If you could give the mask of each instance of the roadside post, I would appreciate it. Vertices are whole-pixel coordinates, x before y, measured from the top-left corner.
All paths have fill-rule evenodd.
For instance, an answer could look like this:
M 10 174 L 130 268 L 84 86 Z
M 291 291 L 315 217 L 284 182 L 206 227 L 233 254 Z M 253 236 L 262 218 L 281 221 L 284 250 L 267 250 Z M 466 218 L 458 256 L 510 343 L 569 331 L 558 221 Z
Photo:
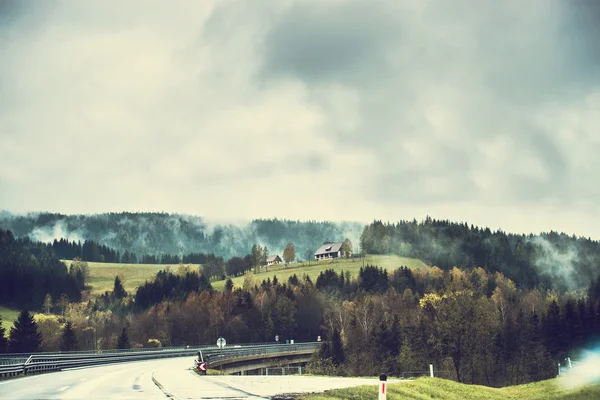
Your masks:
M 219 337 L 217 340 L 217 345 L 220 349 L 224 349 L 222 348 L 225 347 L 226 343 L 226 341 L 223 337 Z M 223 355 L 222 350 L 220 356 L 223 357 Z M 222 364 L 221 363 L 221 372 L 223 368 Z
M 430 364 L 430 377 L 433 378 L 434 376 L 433 368 L 433 364 Z
M 378 400 L 386 400 L 387 387 L 386 386 L 387 382 L 387 378 L 386 374 L 382 374 L 380 375 L 379 386 L 379 393 Z

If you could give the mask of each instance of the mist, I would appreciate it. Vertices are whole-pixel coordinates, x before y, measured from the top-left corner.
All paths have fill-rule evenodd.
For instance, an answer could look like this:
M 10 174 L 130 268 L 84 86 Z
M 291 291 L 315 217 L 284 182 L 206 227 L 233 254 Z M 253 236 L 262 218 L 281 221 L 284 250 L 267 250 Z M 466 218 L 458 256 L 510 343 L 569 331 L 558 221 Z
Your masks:
M 139 256 L 168 254 L 182 256 L 191 253 L 212 253 L 227 258 L 238 256 L 242 257 L 249 253 L 254 244 L 268 247 L 270 255 L 281 254 L 287 243 L 291 242 L 295 246 L 297 258 L 304 260 L 306 250 L 314 251 L 325 241 L 342 241 L 349 237 L 357 251 L 363 224 L 356 222 L 338 222 L 292 221 L 276 219 L 266 219 L 243 221 L 208 219 L 192 215 L 157 213 L 118 213 L 87 215 L 72 215 L 33 213 L 22 215 L 14 215 L 5 213 L 0 216 L 0 227 L 12 230 L 15 235 L 47 243 L 64 238 L 77 241 L 92 240 L 121 252 L 127 251 L 135 253 Z
M 565 390 L 573 389 L 587 385 L 600 383 L 600 345 L 592 349 L 584 350 L 581 354 L 581 358 L 576 360 L 572 360 L 573 368 L 569 369 L 559 378 L 559 383 Z M 566 365 L 567 369 L 570 366 Z

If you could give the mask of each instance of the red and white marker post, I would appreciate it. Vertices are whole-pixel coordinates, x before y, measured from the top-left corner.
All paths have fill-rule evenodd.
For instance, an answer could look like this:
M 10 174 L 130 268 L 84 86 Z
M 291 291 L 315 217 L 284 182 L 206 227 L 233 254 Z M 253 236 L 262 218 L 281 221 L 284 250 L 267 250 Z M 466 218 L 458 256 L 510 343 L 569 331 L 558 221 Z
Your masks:
M 381 400 L 386 400 L 387 386 L 387 377 L 385 374 L 381 374 L 383 375 L 380 375 L 379 388 L 379 395 L 378 399 Z

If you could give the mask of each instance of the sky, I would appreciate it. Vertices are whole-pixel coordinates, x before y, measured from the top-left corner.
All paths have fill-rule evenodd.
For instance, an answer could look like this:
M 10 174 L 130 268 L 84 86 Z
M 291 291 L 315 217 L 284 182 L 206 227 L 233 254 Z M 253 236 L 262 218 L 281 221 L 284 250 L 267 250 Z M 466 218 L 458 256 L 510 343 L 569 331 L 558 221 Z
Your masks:
M 281 0 L 168 2 L 162 0 L 100 1 L 34 1 L 0 0 L 0 209 L 16 213 L 46 211 L 70 214 L 130 211 L 159 211 L 190 214 L 216 219 L 282 218 L 308 220 L 395 221 L 429 216 L 521 233 L 555 230 L 600 239 L 600 215 L 597 211 L 600 184 L 600 3 L 594 0 L 412 1 Z

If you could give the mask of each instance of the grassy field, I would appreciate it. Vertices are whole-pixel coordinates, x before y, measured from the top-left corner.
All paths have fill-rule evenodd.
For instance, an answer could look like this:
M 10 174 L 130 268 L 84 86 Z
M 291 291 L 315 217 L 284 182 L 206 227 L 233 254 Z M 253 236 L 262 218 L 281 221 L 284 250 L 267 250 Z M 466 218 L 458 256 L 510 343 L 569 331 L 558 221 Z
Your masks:
M 549 400 L 562 399 L 567 400 L 600 399 L 600 385 L 588 385 L 578 389 L 564 390 L 558 378 L 524 385 L 507 387 L 499 389 L 482 386 L 462 384 L 452 381 L 435 378 L 421 378 L 410 382 L 390 384 L 387 393 L 387 399 L 433 399 L 458 400 L 497 400 L 512 399 Z M 375 386 L 362 386 L 354 388 L 333 390 L 320 394 L 302 396 L 297 399 L 306 400 L 331 400 L 336 399 L 357 400 L 377 399 L 379 389 Z
M 284 282 L 291 276 L 295 274 L 300 278 L 307 273 L 315 282 L 320 272 L 326 269 L 333 269 L 338 272 L 342 270 L 350 272 L 352 276 L 357 276 L 359 271 L 363 264 L 362 259 L 338 259 L 333 262 L 329 261 L 311 262 L 309 267 L 309 263 L 294 263 L 286 267 L 282 264 L 275 266 L 270 266 L 267 272 L 260 272 L 254 275 L 261 281 L 269 277 L 272 279 L 275 274 L 280 282 Z M 425 268 L 428 266 L 420 260 L 392 255 L 367 255 L 364 260 L 365 265 L 376 265 L 385 269 L 389 272 L 402 266 L 406 266 L 414 269 Z M 217 281 L 212 283 L 213 287 L 218 290 L 222 290 L 226 281 Z M 242 286 L 244 277 L 240 277 L 232 278 L 235 286 Z
M 92 296 L 102 294 L 106 291 L 113 291 L 115 276 L 120 275 L 124 280 L 123 285 L 126 291 L 130 293 L 135 293 L 136 288 L 146 281 L 151 279 L 156 273 L 170 266 L 172 271 L 176 271 L 180 267 L 176 264 L 162 265 L 164 264 L 126 264 L 110 263 L 88 262 L 90 269 L 90 278 L 87 284 L 91 287 L 91 292 Z M 62 260 L 66 265 L 70 266 L 71 261 L 67 260 Z M 197 270 L 198 265 L 188 264 L 184 265 L 190 265 Z
M 8 335 L 13 324 L 13 321 L 17 319 L 19 312 L 18 310 L 15 310 L 4 307 L 0 307 L 0 314 L 2 317 L 2 325 L 5 329 L 5 336 L 9 336 Z

